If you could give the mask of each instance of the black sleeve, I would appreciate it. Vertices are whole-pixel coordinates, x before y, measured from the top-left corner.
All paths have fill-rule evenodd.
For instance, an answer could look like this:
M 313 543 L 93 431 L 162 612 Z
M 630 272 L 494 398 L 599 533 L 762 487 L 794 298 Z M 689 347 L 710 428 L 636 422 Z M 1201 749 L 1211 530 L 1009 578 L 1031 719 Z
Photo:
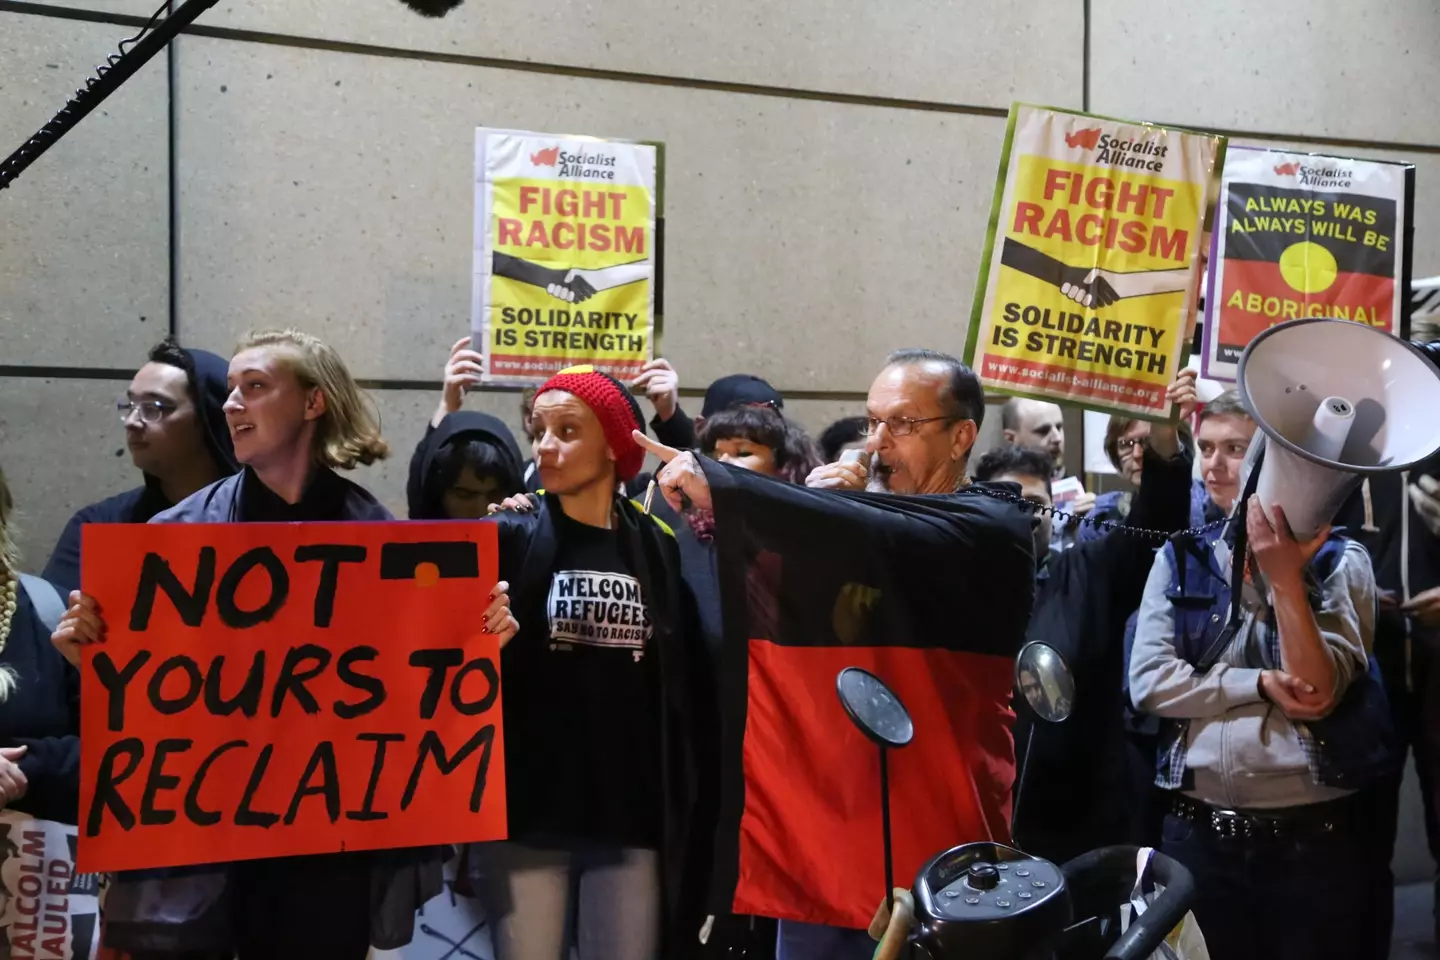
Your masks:
M 527 513 L 503 510 L 493 515 L 490 520 L 498 525 L 499 559 L 500 577 L 509 583 L 513 613 L 519 604 L 518 592 L 525 561 L 537 523 L 537 509 Z
M 81 528 L 85 518 L 83 509 L 72 516 L 63 530 L 41 575 L 43 579 L 52 583 L 60 590 L 62 598 L 68 602 L 68 596 L 71 591 L 79 589 L 80 581 L 80 566 Z
M 1186 529 L 1190 522 L 1193 457 L 1183 446 L 1175 457 L 1162 457 L 1147 446 L 1144 450 L 1142 479 L 1124 526 L 1157 531 L 1170 534 Z M 1153 564 L 1154 550 L 1162 544 L 1155 540 L 1130 534 L 1124 531 L 1114 531 L 1102 540 L 1114 573 L 1112 581 L 1114 602 L 1128 614 L 1138 608 Z
M 1440 367 L 1440 339 L 1426 343 L 1412 341 L 1413 345 L 1420 349 L 1423 354 L 1433 363 Z
M 682 407 L 678 404 L 669 420 L 661 420 L 657 414 L 650 422 L 650 427 L 655 438 L 661 443 L 674 448 L 683 450 L 695 447 L 698 441 L 692 418 L 686 415 Z
M 78 670 L 62 660 L 67 697 L 70 708 L 70 733 L 64 736 L 35 738 L 16 737 L 15 744 L 28 746 L 28 750 L 18 763 L 27 780 L 26 796 L 11 805 L 16 809 L 41 819 L 70 824 L 78 823 L 79 773 L 79 704 L 80 682 Z
M 712 493 L 726 643 L 740 624 L 749 638 L 771 636 L 773 615 L 755 602 L 745 582 L 746 575 L 771 576 L 754 561 L 762 555 L 774 556 L 783 568 L 805 573 L 784 581 L 785 606 L 774 612 L 791 620 L 803 610 L 806 624 L 789 631 L 836 634 L 831 613 L 846 582 L 874 588 L 895 617 L 911 624 L 946 622 L 962 609 L 974 617 L 963 632 L 940 631 L 939 645 L 977 652 L 1002 652 L 1011 657 L 1031 615 L 1035 569 L 1030 510 L 1021 507 L 1015 484 L 977 484 L 950 495 L 918 496 L 814 490 L 700 457 Z
M 551 283 L 563 283 L 567 271 L 548 268 L 532 262 L 497 252 L 492 254 L 492 271 L 494 275 L 516 280 L 542 289 Z

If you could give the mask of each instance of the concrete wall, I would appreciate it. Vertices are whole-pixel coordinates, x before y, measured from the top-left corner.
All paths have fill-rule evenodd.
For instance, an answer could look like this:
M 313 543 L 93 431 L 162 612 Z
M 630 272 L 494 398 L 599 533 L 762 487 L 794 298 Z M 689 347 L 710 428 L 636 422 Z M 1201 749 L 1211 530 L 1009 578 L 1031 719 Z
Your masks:
M 1420 166 L 1416 268 L 1440 273 L 1440 166 L 1436 136 L 1420 121 L 1440 14 L 1419 0 L 1356 13 L 1350 5 L 1283 0 L 1258 14 L 1202 18 L 1183 3 L 1093 0 L 1088 24 L 1079 2 L 833 3 L 818 7 L 750 1 L 695 5 L 633 0 L 598 7 L 553 0 L 517 7 L 471 0 L 442 21 L 416 17 L 395 0 L 223 0 L 160 57 L 0 196 L 0 450 L 27 518 L 23 544 L 38 566 L 70 511 L 128 482 L 109 402 L 149 345 L 173 328 L 186 343 L 224 351 L 248 328 L 293 323 L 330 338 L 375 387 L 387 430 L 401 452 L 419 435 L 449 343 L 466 329 L 469 308 L 472 130 L 478 124 L 662 138 L 669 144 L 666 336 L 662 346 L 692 390 L 729 371 L 754 370 L 788 393 L 797 417 L 815 430 L 858 405 L 884 351 L 909 344 L 961 349 L 1008 104 L 1017 98 L 1152 120 L 1216 127 L 1252 139 L 1413 160 Z M 8 150 L 40 125 L 154 0 L 48 0 L 0 4 L 0 149 Z M 394 508 L 402 505 L 404 455 L 362 475 Z M 515 421 L 515 395 L 495 392 L 473 401 Z M 1378 40 L 1340 54 L 1342 42 L 1363 28 Z M 55 440 L 63 438 L 68 462 L 58 470 Z
M 1430 0 L 1367 4 L 1320 0 L 1195 5 L 1172 0 L 1090 0 L 1077 0 L 835 1 L 820 3 L 535 0 L 521 5 L 472 0 L 442 21 L 420 19 L 393 0 L 221 0 L 195 27 L 0 195 L 0 453 L 26 521 L 22 543 L 37 568 L 72 510 L 132 483 L 111 404 L 148 346 L 173 328 L 186 343 L 225 352 L 245 328 L 293 323 L 328 337 L 369 380 L 399 456 L 359 477 L 400 510 L 405 461 L 431 407 L 446 349 L 469 322 L 472 128 L 480 124 L 664 139 L 669 144 L 666 352 L 693 391 L 727 371 L 759 372 L 793 398 L 789 408 L 812 430 L 861 406 L 864 390 L 886 350 L 916 343 L 957 351 L 962 347 L 1007 107 L 1016 98 L 1147 120 L 1222 129 L 1248 141 L 1414 161 L 1418 167 L 1416 275 L 1440 274 L 1440 137 L 1431 120 L 1440 11 Z M 0 4 L 0 151 L 8 152 L 44 122 L 157 0 L 6 0 Z M 516 395 L 499 391 L 471 401 L 516 423 Z

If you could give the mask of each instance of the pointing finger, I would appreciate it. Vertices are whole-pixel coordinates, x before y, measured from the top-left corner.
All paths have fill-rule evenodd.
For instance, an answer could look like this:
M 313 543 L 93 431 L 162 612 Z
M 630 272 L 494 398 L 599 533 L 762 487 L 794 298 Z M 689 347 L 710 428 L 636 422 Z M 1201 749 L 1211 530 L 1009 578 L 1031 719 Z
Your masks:
M 649 453 L 654 455 L 664 463 L 668 463 L 680 455 L 681 451 L 661 443 L 653 439 L 646 434 L 638 430 L 634 430 L 631 435 L 637 445 Z

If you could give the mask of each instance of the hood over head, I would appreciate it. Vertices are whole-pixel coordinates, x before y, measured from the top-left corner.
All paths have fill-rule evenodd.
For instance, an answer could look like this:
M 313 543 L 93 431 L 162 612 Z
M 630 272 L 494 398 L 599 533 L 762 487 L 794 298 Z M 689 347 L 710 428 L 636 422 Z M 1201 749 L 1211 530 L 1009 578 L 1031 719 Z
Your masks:
M 411 461 L 407 487 L 408 510 L 410 519 L 446 519 L 442 499 L 444 492 L 440 487 L 437 466 L 440 452 L 452 443 L 477 440 L 495 447 L 519 485 L 514 492 L 523 491 L 525 461 L 513 433 L 500 418 L 477 411 L 460 411 L 446 416 L 437 427 L 429 428 L 417 446 Z

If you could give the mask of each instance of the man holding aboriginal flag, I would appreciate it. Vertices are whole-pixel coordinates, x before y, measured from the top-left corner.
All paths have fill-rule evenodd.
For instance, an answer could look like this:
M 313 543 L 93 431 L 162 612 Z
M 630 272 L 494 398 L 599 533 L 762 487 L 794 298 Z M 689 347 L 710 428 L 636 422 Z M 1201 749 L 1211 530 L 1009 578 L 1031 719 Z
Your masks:
M 716 855 L 715 910 L 780 918 L 779 958 L 869 958 L 874 947 L 864 932 L 883 884 L 878 757 L 846 718 L 836 693 L 836 675 L 847 666 L 862 666 L 890 685 L 914 717 L 915 739 L 890 762 L 895 877 L 911 877 L 930 856 L 959 842 L 1008 839 L 1015 756 L 1011 733 L 1013 666 L 1030 614 L 1035 565 L 1031 514 L 966 482 L 966 468 L 984 411 L 982 388 L 970 369 L 952 357 L 925 349 L 893 353 L 868 393 L 867 463 L 842 462 L 815 469 L 804 489 L 662 445 L 637 432 L 635 441 L 666 463 L 656 480 L 673 508 L 713 510 L 725 637 L 722 658 L 722 791 Z

